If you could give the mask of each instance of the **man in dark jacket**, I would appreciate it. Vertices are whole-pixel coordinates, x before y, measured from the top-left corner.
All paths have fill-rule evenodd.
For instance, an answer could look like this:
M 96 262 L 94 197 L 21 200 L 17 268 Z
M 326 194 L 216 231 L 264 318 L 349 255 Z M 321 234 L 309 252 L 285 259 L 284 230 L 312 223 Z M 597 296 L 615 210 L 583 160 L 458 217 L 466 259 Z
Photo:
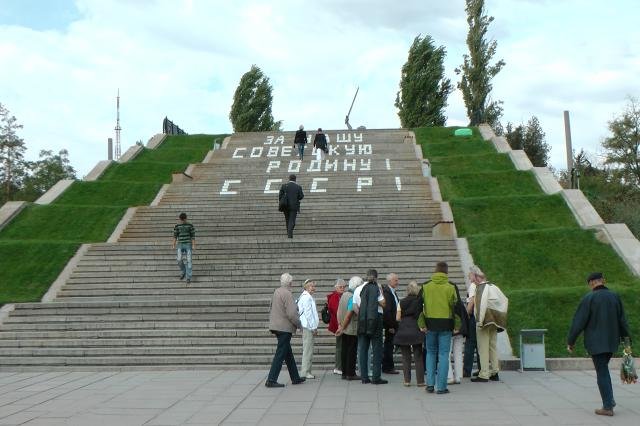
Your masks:
M 602 273 L 596 272 L 589 275 L 587 281 L 592 291 L 583 297 L 574 316 L 567 340 L 567 348 L 570 353 L 573 351 L 576 340 L 584 330 L 584 345 L 591 356 L 594 364 L 597 376 L 597 382 L 603 405 L 601 409 L 595 409 L 597 415 L 613 416 L 615 404 L 608 364 L 613 353 L 617 351 L 622 338 L 630 337 L 629 329 L 622 303 L 618 295 L 609 290 L 605 285 L 605 281 Z
M 381 378 L 382 333 L 382 316 L 385 303 L 381 288 L 377 282 L 377 272 L 374 268 L 367 272 L 367 281 L 364 285 L 358 297 L 354 294 L 354 306 L 357 306 L 358 318 L 358 358 L 360 367 L 360 371 L 363 384 L 370 383 L 378 385 L 388 383 L 388 381 Z M 371 381 L 368 377 L 368 367 L 369 361 L 368 354 L 370 346 L 372 351 L 372 376 Z
M 282 185 L 279 191 L 279 204 L 284 207 L 282 210 L 284 214 L 287 227 L 287 232 L 288 238 L 293 238 L 293 230 L 295 227 L 295 223 L 298 212 L 300 209 L 300 202 L 304 197 L 302 189 L 296 182 L 296 175 L 292 174 L 289 177 L 289 182 Z
M 294 137 L 294 148 L 297 144 L 298 154 L 301 160 L 303 160 L 304 152 L 305 147 L 307 142 L 307 134 L 304 130 L 304 126 L 300 124 L 298 132 L 297 130 Z
M 382 366 L 382 372 L 386 374 L 396 374 L 400 373 L 395 368 L 393 360 L 394 337 L 398 327 L 398 322 L 396 319 L 398 300 L 396 293 L 399 281 L 397 274 L 391 273 L 386 276 L 387 284 L 382 287 L 385 300 L 385 306 L 383 310 L 384 343 L 383 347 Z

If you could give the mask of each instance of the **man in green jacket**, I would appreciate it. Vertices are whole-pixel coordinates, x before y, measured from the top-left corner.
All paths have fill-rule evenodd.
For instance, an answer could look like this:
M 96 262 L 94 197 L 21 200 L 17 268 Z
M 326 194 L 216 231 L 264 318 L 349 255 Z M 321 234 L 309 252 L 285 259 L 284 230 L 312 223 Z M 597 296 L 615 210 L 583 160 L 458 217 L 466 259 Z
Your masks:
M 594 410 L 597 415 L 613 416 L 615 404 L 608 365 L 613 353 L 617 351 L 622 338 L 630 337 L 629 329 L 623 306 L 619 296 L 605 287 L 605 281 L 602 272 L 596 272 L 589 275 L 587 281 L 592 291 L 582 298 L 574 317 L 567 339 L 567 348 L 569 352 L 573 352 L 575 343 L 579 335 L 584 331 L 584 345 L 591 356 L 596 370 L 597 381 L 603 404 L 602 408 Z
M 195 247 L 195 229 L 191 223 L 187 222 L 187 214 L 183 212 L 179 216 L 179 223 L 174 226 L 173 235 L 173 241 L 172 248 L 177 250 L 177 261 L 181 271 L 180 279 L 187 278 L 187 284 L 191 284 L 192 274 L 192 252 Z
M 419 315 L 418 324 L 421 330 L 426 332 L 425 342 L 426 350 L 426 368 L 427 372 L 426 383 L 426 391 L 432 394 L 437 387 L 437 394 L 448 394 L 447 381 L 452 333 L 454 329 L 454 307 L 457 301 L 456 289 L 448 281 L 448 266 L 446 262 L 439 262 L 430 281 L 423 285 L 422 289 L 423 305 L 423 312 Z M 436 381 L 436 357 L 437 359 L 437 384 Z

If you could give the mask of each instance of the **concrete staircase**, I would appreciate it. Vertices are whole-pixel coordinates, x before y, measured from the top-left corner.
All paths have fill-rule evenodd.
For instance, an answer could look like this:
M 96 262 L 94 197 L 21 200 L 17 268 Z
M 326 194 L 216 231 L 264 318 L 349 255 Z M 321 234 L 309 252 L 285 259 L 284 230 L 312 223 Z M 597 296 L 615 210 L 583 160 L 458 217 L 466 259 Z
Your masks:
M 204 163 L 193 166 L 190 180 L 170 185 L 156 207 L 139 207 L 116 243 L 92 244 L 52 303 L 20 303 L 0 327 L 0 369 L 113 368 L 199 368 L 268 367 L 276 344 L 267 327 L 270 298 L 282 272 L 291 272 L 295 281 L 294 298 L 301 292 L 299 284 L 308 277 L 318 281 L 316 300 L 320 310 L 337 277 L 363 276 L 368 268 L 377 268 L 382 279 L 389 272 L 399 273 L 402 289 L 412 278 L 422 282 L 430 276 L 438 260 L 449 262 L 451 281 L 464 284 L 455 240 L 433 238 L 432 227 L 441 220 L 440 202 L 431 201 L 431 188 L 422 174 L 412 140 L 407 131 L 391 130 L 383 131 L 329 132 L 331 151 L 324 162 L 313 161 L 310 146 L 300 164 L 292 147 L 293 134 L 244 133 L 234 135 Z M 181 211 L 187 212 L 197 231 L 197 245 L 193 255 L 194 277 L 190 287 L 180 280 L 174 252 L 170 248 L 173 224 Z M 293 240 L 287 239 L 283 215 L 277 211 L 277 191 L 291 171 L 296 173 L 305 193 Z M 317 339 L 314 363 L 319 366 L 332 366 L 335 338 L 323 329 Z M 295 353 L 301 352 L 301 339 L 299 335 L 292 340 Z

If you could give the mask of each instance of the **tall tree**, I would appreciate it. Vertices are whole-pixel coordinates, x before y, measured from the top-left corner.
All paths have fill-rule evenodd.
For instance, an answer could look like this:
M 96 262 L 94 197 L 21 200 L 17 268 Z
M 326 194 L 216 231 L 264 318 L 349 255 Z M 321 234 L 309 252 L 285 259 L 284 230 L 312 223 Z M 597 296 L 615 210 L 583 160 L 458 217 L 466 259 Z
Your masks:
M 395 106 L 399 109 L 398 113 L 402 127 L 444 126 L 447 118 L 444 113 L 448 96 L 453 89 L 450 79 L 444 77 L 444 59 L 446 55 L 446 49 L 442 46 L 436 48 L 432 38 L 428 35 L 422 38 L 418 35 L 414 40 L 409 52 L 408 58 L 402 69 L 400 85 L 400 90 L 397 94 Z
M 17 131 L 24 126 L 17 123 L 17 119 L 0 103 L 0 201 L 4 202 L 12 199 L 13 194 L 21 187 L 23 179 L 26 173 L 26 164 L 24 160 L 24 153 L 26 150 L 25 142 L 17 135 Z
M 507 123 L 505 136 L 512 149 L 524 150 L 527 155 L 534 166 L 539 167 L 547 166 L 549 158 L 550 147 L 546 142 L 546 136 L 537 117 L 533 115 L 526 125 L 519 125 L 515 127 L 511 122 Z
M 235 92 L 234 98 L 229 117 L 235 132 L 264 131 L 273 130 L 281 124 L 280 122 L 275 122 L 272 113 L 272 87 L 269 82 L 269 80 L 256 65 L 252 65 L 251 69 L 243 75 Z
M 636 185 L 640 185 L 640 106 L 636 98 L 630 98 L 625 110 L 621 116 L 609 122 L 608 126 L 611 133 L 609 137 L 605 138 L 602 144 L 606 152 L 605 164 L 610 164 L 617 168 L 623 175 L 623 179 Z
M 50 150 L 41 150 L 39 156 L 39 160 L 30 164 L 31 174 L 24 179 L 23 188 L 20 194 L 21 199 L 28 201 L 33 201 L 43 194 L 61 179 L 76 179 L 75 169 L 71 166 L 68 156 L 68 151 L 63 149 L 56 154 Z
M 493 101 L 490 96 L 492 88 L 491 80 L 497 75 L 505 64 L 502 59 L 491 65 L 490 63 L 496 52 L 497 44 L 495 40 L 487 41 L 486 36 L 489 25 L 495 18 L 485 15 L 484 6 L 484 0 L 466 0 L 467 21 L 469 26 L 469 31 L 466 39 L 470 54 L 465 54 L 463 65 L 455 70 L 458 75 L 462 75 L 461 79 L 457 86 L 462 92 L 471 127 L 485 122 L 494 127 L 502 115 L 502 101 Z

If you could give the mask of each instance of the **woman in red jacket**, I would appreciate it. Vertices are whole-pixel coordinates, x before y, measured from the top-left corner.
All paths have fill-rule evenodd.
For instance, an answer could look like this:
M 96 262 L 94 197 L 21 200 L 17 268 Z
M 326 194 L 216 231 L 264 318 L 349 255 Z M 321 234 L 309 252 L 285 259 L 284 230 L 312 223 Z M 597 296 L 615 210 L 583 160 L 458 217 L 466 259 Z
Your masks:
M 338 329 L 339 323 L 337 319 L 337 313 L 340 299 L 345 290 L 346 282 L 342 279 L 337 279 L 335 286 L 335 290 L 327 296 L 327 303 L 330 316 L 330 321 L 328 327 L 328 331 L 335 335 Z M 342 362 L 341 358 L 342 336 L 336 335 L 335 366 L 333 373 L 341 375 L 342 373 Z

